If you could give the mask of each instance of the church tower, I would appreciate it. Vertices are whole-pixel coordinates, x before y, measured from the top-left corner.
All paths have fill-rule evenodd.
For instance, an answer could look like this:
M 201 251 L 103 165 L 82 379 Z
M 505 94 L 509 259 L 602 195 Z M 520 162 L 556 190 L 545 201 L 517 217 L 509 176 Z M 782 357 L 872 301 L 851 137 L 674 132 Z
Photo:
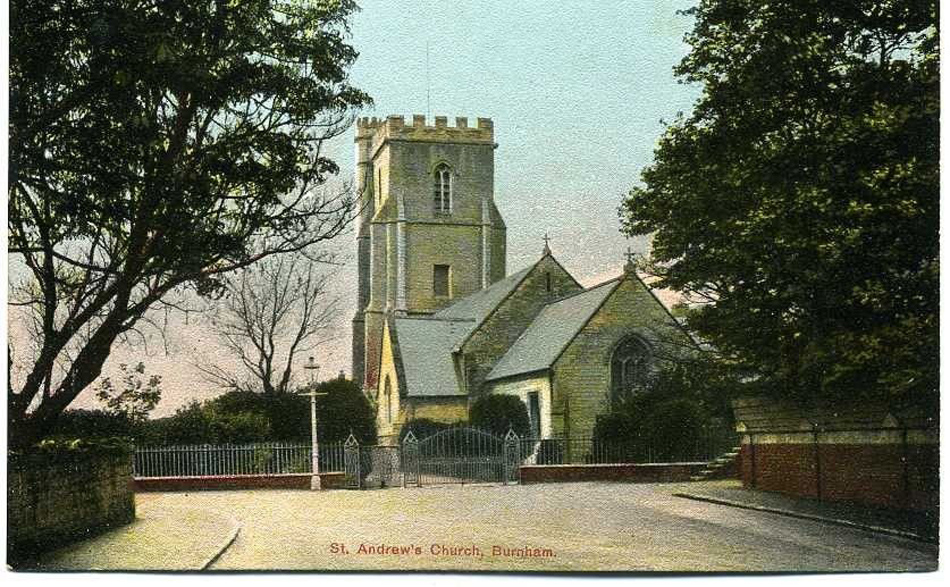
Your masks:
M 414 115 L 410 125 L 400 116 L 390 116 L 383 120 L 364 118 L 357 121 L 356 141 L 356 186 L 361 197 L 358 231 L 358 307 L 353 323 L 353 376 L 356 381 L 362 380 L 365 389 L 375 389 L 383 325 L 389 315 L 428 315 L 451 303 L 455 299 L 486 287 L 505 276 L 506 228 L 494 202 L 494 141 L 492 120 L 478 117 L 476 127 L 470 127 L 466 118 L 457 116 L 454 126 L 448 126 L 446 117 L 435 116 L 434 126 L 427 126 L 425 116 Z

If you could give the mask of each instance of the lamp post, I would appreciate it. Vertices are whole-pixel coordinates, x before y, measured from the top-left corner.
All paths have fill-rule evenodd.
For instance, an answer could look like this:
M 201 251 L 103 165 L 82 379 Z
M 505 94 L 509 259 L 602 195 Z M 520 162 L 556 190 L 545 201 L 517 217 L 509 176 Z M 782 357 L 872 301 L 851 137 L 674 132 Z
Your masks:
M 303 368 L 310 372 L 308 391 L 304 395 L 310 396 L 311 430 L 311 450 L 312 452 L 311 463 L 312 474 L 311 479 L 311 490 L 322 490 L 321 479 L 319 473 L 319 451 L 317 431 L 316 410 L 316 397 L 327 395 L 326 393 L 317 393 L 316 389 L 317 377 L 320 367 L 315 361 L 314 357 L 310 356 L 307 363 Z

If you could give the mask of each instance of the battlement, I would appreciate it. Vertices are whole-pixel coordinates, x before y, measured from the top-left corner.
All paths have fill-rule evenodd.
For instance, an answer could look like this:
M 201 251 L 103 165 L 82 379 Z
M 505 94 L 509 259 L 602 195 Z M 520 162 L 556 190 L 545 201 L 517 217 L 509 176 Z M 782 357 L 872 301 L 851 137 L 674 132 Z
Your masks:
M 384 119 L 364 117 L 357 120 L 357 139 L 372 139 L 373 151 L 386 140 L 393 139 L 415 141 L 485 143 L 493 144 L 493 121 L 489 118 L 477 117 L 475 126 L 469 126 L 469 119 L 465 117 L 455 117 L 453 126 L 448 126 L 448 118 L 444 116 L 434 116 L 434 124 L 428 125 L 425 115 L 414 114 L 408 124 L 404 116 L 398 115 L 390 115 Z

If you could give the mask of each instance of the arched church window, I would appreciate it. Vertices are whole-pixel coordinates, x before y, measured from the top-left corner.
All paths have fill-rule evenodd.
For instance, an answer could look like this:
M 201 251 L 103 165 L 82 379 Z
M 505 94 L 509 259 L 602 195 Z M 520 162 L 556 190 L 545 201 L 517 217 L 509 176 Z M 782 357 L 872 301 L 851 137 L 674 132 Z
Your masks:
M 632 336 L 621 342 L 614 351 L 611 361 L 612 400 L 615 402 L 622 401 L 646 389 L 650 382 L 652 355 L 650 348 L 640 337 Z
M 434 174 L 434 212 L 438 215 L 451 213 L 452 201 L 452 177 L 451 170 L 448 165 L 442 163 L 436 167 Z
M 390 377 L 387 375 L 384 382 L 384 397 L 387 422 L 390 423 L 393 421 L 393 412 L 394 410 L 392 394 L 392 389 Z

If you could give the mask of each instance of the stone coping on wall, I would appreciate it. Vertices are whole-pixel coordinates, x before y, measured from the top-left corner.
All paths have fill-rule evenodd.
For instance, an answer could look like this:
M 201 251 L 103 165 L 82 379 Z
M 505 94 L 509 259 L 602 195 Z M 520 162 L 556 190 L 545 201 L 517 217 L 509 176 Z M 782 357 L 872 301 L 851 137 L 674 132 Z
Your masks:
M 741 432 L 741 444 L 804 444 L 855 445 L 916 444 L 939 444 L 939 429 L 890 428 L 886 429 L 822 430 L 786 430 L 762 432 L 758 431 Z

